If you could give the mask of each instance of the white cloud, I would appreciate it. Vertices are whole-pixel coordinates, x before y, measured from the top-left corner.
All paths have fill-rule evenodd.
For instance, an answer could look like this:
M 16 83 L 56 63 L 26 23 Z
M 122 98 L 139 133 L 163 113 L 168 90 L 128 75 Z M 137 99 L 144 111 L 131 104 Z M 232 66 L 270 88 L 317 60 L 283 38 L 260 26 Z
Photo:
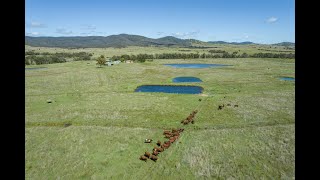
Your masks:
M 89 30 L 93 31 L 96 30 L 96 26 L 94 25 L 83 25 L 85 26 L 81 29 Z
M 273 23 L 277 21 L 279 19 L 275 17 L 271 17 L 265 21 L 268 23 Z
M 31 21 L 31 22 L 26 24 L 27 27 L 36 28 L 44 28 L 48 26 L 44 24 L 39 22 Z
M 172 33 L 171 35 L 178 38 L 190 38 L 188 39 L 193 38 L 194 38 L 201 32 L 197 31 L 191 31 L 193 32 L 182 33 L 178 32 L 176 33 Z
M 58 28 L 57 30 L 56 28 L 56 33 L 68 35 L 71 34 L 73 34 L 73 32 L 71 31 L 66 30 L 68 29 L 62 28 Z

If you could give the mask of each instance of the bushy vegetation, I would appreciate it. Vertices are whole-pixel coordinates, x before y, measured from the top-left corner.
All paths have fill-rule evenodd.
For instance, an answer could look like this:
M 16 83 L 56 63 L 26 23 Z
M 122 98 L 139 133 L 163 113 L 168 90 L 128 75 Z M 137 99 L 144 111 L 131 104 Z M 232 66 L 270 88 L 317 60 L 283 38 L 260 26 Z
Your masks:
M 96 64 L 100 66 L 98 67 L 102 67 L 102 64 L 103 66 L 106 62 L 106 58 L 102 55 L 96 59 L 97 63 Z
M 209 50 L 210 53 L 228 53 L 226 51 L 222 50 Z
M 59 56 L 55 56 L 51 55 L 43 56 L 30 55 L 25 57 L 25 65 L 36 64 L 36 65 L 43 64 L 62 63 L 67 61 L 66 60 L 64 57 Z
M 287 58 L 291 59 L 295 58 L 295 54 L 291 53 L 287 54 L 283 53 L 278 54 L 270 53 L 256 53 L 248 57 L 261 58 Z
M 25 52 L 25 65 L 37 64 L 35 65 L 43 64 L 62 63 L 67 61 L 66 57 L 67 58 L 73 58 L 71 59 L 75 61 L 86 60 L 91 60 L 92 55 L 93 54 L 84 52 L 68 53 L 61 52 L 59 53 L 51 53 L 45 52 L 41 53 L 32 51 L 29 51 Z

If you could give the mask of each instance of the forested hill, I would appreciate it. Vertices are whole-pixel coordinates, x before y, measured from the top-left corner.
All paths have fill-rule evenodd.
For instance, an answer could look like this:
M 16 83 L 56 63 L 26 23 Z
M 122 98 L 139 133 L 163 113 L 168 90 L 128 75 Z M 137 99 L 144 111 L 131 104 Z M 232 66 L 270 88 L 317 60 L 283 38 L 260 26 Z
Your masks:
M 114 47 L 138 46 L 148 46 L 152 45 L 159 46 L 181 46 L 185 47 L 187 46 L 191 46 L 191 42 L 171 36 L 167 36 L 162 38 L 155 39 L 149 38 L 143 36 L 135 35 L 121 34 L 119 35 L 113 35 L 105 37 L 101 36 L 66 37 L 35 37 L 25 36 L 25 44 L 28 45 L 38 47 L 48 47 L 77 48 L 91 48 Z

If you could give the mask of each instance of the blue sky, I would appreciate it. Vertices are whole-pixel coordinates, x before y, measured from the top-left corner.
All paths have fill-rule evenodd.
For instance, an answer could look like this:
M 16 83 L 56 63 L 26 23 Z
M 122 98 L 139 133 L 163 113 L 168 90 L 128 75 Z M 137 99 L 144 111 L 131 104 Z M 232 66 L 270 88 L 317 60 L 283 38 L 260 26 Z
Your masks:
M 295 0 L 186 0 L 76 0 L 25 0 L 25 33 L 29 36 L 107 36 L 122 33 L 140 35 L 152 38 L 158 38 L 166 36 L 173 36 L 184 39 L 192 38 L 204 41 L 225 41 L 232 42 L 249 41 L 268 44 L 286 41 L 295 42 Z

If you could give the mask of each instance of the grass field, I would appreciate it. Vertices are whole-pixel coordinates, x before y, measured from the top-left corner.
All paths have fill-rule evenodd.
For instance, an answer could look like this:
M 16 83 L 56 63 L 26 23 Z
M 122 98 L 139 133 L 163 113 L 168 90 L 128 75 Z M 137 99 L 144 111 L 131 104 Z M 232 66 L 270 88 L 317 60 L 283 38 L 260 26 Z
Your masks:
M 295 82 L 278 80 L 282 76 L 295 77 L 295 59 L 243 59 L 156 60 L 152 62 L 114 65 L 110 67 L 97 68 L 94 61 L 86 62 L 82 61 L 43 65 L 47 69 L 31 70 L 25 72 L 26 87 L 25 91 L 26 141 L 26 179 L 209 179 L 295 179 Z M 186 83 L 201 86 L 205 89 L 202 95 L 153 93 L 133 93 L 137 86 L 147 84 L 177 84 L 170 81 L 176 76 L 194 76 L 202 79 L 202 83 Z M 145 138 L 164 141 L 162 133 L 164 129 L 178 128 L 183 126 L 185 129 L 178 141 L 172 147 L 160 154 L 157 162 L 148 161 L 144 162 L 137 159 L 146 151 L 151 151 L 155 143 L 143 144 Z M 168 63 L 213 63 L 234 65 L 225 67 L 200 69 L 178 69 L 162 65 Z M 195 109 L 199 110 L 194 123 L 184 126 L 179 123 Z M 232 104 L 218 111 L 218 105 L 228 103 Z M 64 127 L 64 123 L 72 123 L 70 127 Z M 46 103 L 50 99 L 53 103 Z M 26 67 L 38 67 L 34 65 Z
M 270 51 L 273 53 L 281 53 L 279 51 L 285 51 L 283 53 L 295 53 L 295 51 L 286 49 L 284 46 L 275 46 L 256 44 L 258 45 L 235 45 L 213 44 L 206 44 L 206 47 L 210 47 L 212 48 L 198 49 L 183 47 L 145 47 L 131 46 L 124 48 L 83 48 L 71 49 L 59 48 L 37 47 L 33 47 L 26 45 L 25 48 L 26 51 L 30 51 L 33 50 L 41 53 L 46 52 L 51 53 L 60 52 L 73 53 L 82 52 L 93 53 L 93 57 L 97 57 L 103 55 L 110 58 L 115 55 L 132 54 L 151 54 L 174 53 L 195 53 L 204 54 L 202 53 L 210 54 L 208 50 L 223 50 L 232 53 L 236 51 L 240 54 L 245 52 L 250 55 L 256 53 L 270 53 Z

